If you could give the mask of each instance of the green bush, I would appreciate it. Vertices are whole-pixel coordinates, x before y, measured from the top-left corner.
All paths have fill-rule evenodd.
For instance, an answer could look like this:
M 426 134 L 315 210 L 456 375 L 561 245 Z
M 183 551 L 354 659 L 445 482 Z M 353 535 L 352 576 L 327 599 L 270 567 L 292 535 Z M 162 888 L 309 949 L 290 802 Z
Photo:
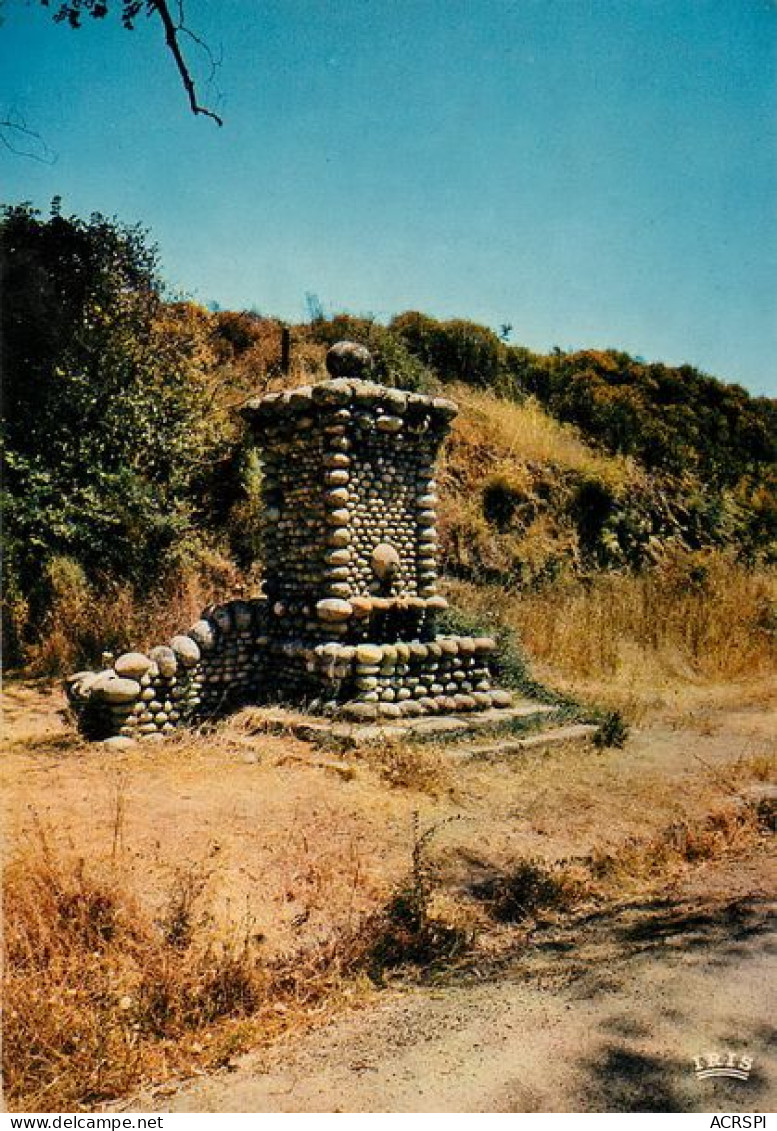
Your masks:
M 641 362 L 620 351 L 587 350 L 564 355 L 536 356 L 522 366 L 521 384 L 559 418 L 578 425 L 589 438 L 615 452 L 635 455 L 648 469 L 680 474 L 691 471 L 718 487 L 733 486 L 744 474 L 761 474 L 777 462 L 777 401 L 764 397 L 752 397 L 741 386 L 724 383 L 687 365 L 677 367 Z
M 207 325 L 192 307 L 163 304 L 154 248 L 148 247 L 145 233 L 95 214 L 87 221 L 63 217 L 56 206 L 48 219 L 24 205 L 5 209 L 0 226 L 3 272 L 2 341 L 5 465 L 3 507 L 6 547 L 6 583 L 14 602 L 4 602 L 4 619 L 17 621 L 10 638 L 17 652 L 25 634 L 37 632 L 46 609 L 37 597 L 48 562 L 61 557 L 75 561 L 88 577 L 112 576 L 142 587 L 158 576 L 175 545 L 193 536 L 201 467 L 225 440 L 209 411 L 204 385 L 211 358 L 207 348 Z M 20 602 L 29 602 L 27 626 L 18 625 Z
M 375 365 L 372 379 L 380 383 L 417 392 L 430 392 L 433 384 L 433 376 L 425 364 L 406 346 L 401 337 L 372 319 L 345 314 L 338 314 L 329 319 L 320 319 L 311 325 L 311 332 L 315 340 L 329 346 L 343 340 L 354 341 L 366 346 L 372 353 Z
M 389 329 L 406 345 L 407 349 L 444 382 L 457 381 L 485 388 L 498 389 L 504 360 L 506 356 L 506 347 L 492 330 L 473 322 L 462 320 L 439 321 L 415 312 L 406 312 L 392 319 Z

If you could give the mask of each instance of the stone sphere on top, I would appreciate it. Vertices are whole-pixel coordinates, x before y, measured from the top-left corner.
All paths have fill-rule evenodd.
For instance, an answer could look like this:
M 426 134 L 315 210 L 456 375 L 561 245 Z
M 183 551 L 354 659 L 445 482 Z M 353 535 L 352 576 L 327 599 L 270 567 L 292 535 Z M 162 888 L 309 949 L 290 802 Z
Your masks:
M 349 341 L 341 341 L 334 344 L 329 350 L 326 356 L 326 366 L 329 373 L 333 378 L 358 378 L 366 380 L 370 378 L 373 367 L 373 358 L 369 350 L 361 344 Z

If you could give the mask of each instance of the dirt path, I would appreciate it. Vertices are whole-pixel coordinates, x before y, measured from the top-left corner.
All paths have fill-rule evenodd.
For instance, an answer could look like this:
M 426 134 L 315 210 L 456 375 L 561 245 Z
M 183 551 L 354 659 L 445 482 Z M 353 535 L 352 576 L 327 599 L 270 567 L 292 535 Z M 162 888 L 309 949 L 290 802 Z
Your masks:
M 132 1102 L 133 1110 L 275 1112 L 481 1112 L 774 1110 L 777 1099 L 777 1039 L 772 1026 L 777 998 L 775 994 L 774 875 L 766 858 L 716 868 L 703 877 L 703 888 L 717 891 L 714 898 L 701 894 L 699 878 L 675 896 L 608 912 L 546 936 L 530 952 L 494 971 L 446 985 L 391 991 L 378 1007 L 347 1017 L 298 1042 L 281 1045 L 267 1055 L 246 1057 L 234 1072 L 194 1083 L 173 1094 Z M 749 1080 L 696 1080 L 692 1058 L 704 1053 L 729 1051 L 754 1058 Z

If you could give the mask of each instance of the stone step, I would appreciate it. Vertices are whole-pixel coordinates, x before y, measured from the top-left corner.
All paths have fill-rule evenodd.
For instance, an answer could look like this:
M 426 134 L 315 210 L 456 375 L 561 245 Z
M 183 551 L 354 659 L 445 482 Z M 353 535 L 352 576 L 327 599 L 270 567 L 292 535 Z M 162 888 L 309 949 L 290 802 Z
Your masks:
M 262 729 L 274 733 L 293 733 L 296 737 L 309 741 L 323 743 L 334 740 L 348 748 L 393 739 L 439 741 L 492 732 L 497 732 L 519 726 L 529 728 L 550 718 L 557 712 L 555 707 L 528 699 L 518 701 L 506 708 L 494 708 L 476 712 L 392 720 L 385 724 L 363 724 L 342 722 L 318 718 L 276 708 L 255 708 L 253 713 Z
M 458 744 L 450 750 L 452 756 L 463 761 L 492 760 L 519 753 L 574 742 L 591 741 L 598 728 L 593 724 L 572 724 L 558 727 L 522 737 L 505 738 L 489 743 L 476 745 Z

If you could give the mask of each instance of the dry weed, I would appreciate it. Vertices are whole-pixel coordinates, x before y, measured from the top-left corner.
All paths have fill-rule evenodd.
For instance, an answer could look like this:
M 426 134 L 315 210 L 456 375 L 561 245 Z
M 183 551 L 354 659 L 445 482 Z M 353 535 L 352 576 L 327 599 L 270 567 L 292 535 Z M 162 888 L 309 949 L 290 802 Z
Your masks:
M 773 782 L 777 781 L 777 750 L 760 750 L 740 759 L 732 768 L 732 779 L 736 782 L 743 781 Z
M 765 677 L 777 667 L 777 636 L 769 627 L 768 613 L 777 598 L 777 574 L 773 569 L 749 570 L 724 554 L 680 555 L 643 574 L 601 575 L 593 578 L 567 579 L 538 592 L 515 595 L 495 587 L 479 587 L 458 583 L 449 587 L 455 603 L 499 619 L 516 629 L 530 656 L 550 669 L 557 679 L 581 687 L 597 683 L 609 704 L 616 705 L 634 722 L 659 688 Z
M 572 873 L 564 861 L 548 863 L 540 859 L 521 859 L 513 866 L 473 885 L 470 893 L 486 905 L 493 918 L 500 923 L 519 923 L 533 917 L 539 912 L 569 911 L 581 898 L 587 889 L 579 876 Z
M 497 923 L 511 925 L 545 923 L 595 907 L 624 901 L 663 888 L 686 873 L 690 867 L 729 855 L 745 855 L 764 842 L 764 823 L 755 804 L 721 804 L 705 817 L 694 820 L 678 820 L 651 837 L 629 837 L 618 847 L 608 850 L 595 850 L 587 855 L 553 860 L 523 857 L 505 867 L 493 868 L 490 875 L 469 886 L 468 894 L 478 902 Z
M 363 756 L 378 773 L 383 781 L 392 787 L 411 790 L 435 796 L 445 793 L 450 794 L 453 789 L 453 778 L 450 763 L 438 749 L 420 744 L 410 744 L 401 740 L 387 740 L 379 745 L 364 746 Z
M 593 852 L 586 860 L 592 883 L 592 890 L 601 898 L 622 897 L 630 888 L 650 886 L 657 880 L 663 883 L 684 872 L 688 865 L 749 850 L 763 837 L 755 807 L 743 804 L 726 803 L 720 805 L 703 819 L 674 822 L 655 836 L 641 840 L 632 837 L 614 852 Z
M 520 403 L 495 397 L 492 393 L 476 390 L 468 386 L 456 385 L 451 388 L 450 394 L 460 407 L 460 413 L 456 421 L 454 443 L 458 440 L 473 448 L 483 445 L 500 452 L 506 460 L 549 465 L 595 478 L 614 487 L 623 486 L 636 476 L 635 464 L 625 457 L 599 454 L 582 439 L 575 427 L 560 422 L 551 416 L 531 397 Z

